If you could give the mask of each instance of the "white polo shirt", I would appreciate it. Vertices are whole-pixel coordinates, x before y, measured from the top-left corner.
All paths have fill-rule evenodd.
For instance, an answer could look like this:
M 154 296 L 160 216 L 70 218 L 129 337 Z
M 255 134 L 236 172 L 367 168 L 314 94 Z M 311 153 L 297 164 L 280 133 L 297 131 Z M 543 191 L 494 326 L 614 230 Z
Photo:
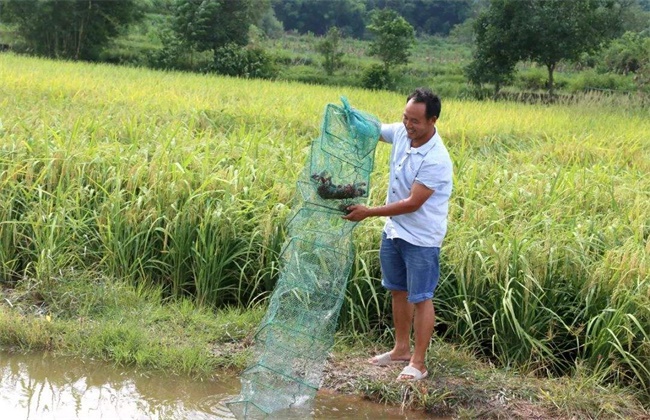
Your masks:
M 390 177 L 387 195 L 387 204 L 399 201 L 409 197 L 413 183 L 417 182 L 434 191 L 434 192 L 419 209 L 414 212 L 387 218 L 384 230 L 388 238 L 400 238 L 414 245 L 429 247 L 440 247 L 446 234 L 449 199 L 452 191 L 453 175 L 453 165 L 448 152 L 437 130 L 433 137 L 425 144 L 417 148 L 412 148 L 403 123 L 393 124 L 382 124 L 381 136 L 384 141 L 392 144 L 390 159 Z

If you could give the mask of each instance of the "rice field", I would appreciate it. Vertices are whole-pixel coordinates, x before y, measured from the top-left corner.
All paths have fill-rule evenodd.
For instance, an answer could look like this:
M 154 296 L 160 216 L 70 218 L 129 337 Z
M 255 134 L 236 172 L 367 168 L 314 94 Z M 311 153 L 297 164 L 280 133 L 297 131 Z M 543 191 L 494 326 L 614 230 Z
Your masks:
M 62 273 L 91 272 L 141 285 L 161 286 L 167 298 L 188 297 L 207 307 L 248 306 L 264 303 L 278 275 L 277 254 L 283 242 L 283 226 L 290 213 L 297 179 L 304 165 L 311 139 L 317 137 L 324 107 L 345 95 L 352 105 L 387 122 L 399 121 L 406 98 L 393 93 L 165 72 L 91 64 L 59 62 L 0 54 L 0 282 L 10 285 L 29 281 L 44 288 L 55 288 Z M 551 106 L 445 100 L 438 126 L 455 163 L 455 187 L 451 204 L 449 230 L 442 252 L 443 277 L 436 293 L 437 334 L 469 345 L 499 364 L 552 374 L 563 374 L 585 364 L 604 379 L 639 386 L 648 396 L 650 377 L 650 112 L 625 102 L 593 97 L 580 104 Z M 377 250 L 383 220 L 365 220 L 355 231 L 356 256 L 340 326 L 354 334 L 378 334 L 390 323 L 390 302 L 380 285 Z M 389 146 L 378 145 L 369 200 L 377 205 L 384 200 Z

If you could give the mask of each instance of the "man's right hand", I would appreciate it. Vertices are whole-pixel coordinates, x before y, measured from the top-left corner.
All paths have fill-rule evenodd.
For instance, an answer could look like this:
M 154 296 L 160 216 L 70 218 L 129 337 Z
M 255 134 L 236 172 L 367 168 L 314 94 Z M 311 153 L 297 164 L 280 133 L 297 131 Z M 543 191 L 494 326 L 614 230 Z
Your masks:
M 345 210 L 349 213 L 341 218 L 351 221 L 357 222 L 361 221 L 370 216 L 370 209 L 363 205 L 357 204 L 359 205 L 353 205 L 350 206 Z

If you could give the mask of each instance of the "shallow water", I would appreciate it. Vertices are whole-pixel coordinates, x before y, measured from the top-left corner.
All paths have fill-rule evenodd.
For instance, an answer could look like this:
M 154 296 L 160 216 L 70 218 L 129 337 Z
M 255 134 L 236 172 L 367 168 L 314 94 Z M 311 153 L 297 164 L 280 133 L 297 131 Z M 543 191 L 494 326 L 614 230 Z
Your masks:
M 238 377 L 230 375 L 219 376 L 213 380 L 199 381 L 185 377 L 145 374 L 134 369 L 117 367 L 103 362 L 70 358 L 57 357 L 47 354 L 20 354 L 0 352 L 0 418 L 5 419 L 167 419 L 230 419 L 235 418 L 223 403 L 239 395 L 240 382 Z M 315 399 L 311 413 L 296 413 L 296 418 L 331 419 L 412 419 L 431 418 L 421 413 L 400 413 L 399 409 L 365 401 L 360 398 L 319 391 Z

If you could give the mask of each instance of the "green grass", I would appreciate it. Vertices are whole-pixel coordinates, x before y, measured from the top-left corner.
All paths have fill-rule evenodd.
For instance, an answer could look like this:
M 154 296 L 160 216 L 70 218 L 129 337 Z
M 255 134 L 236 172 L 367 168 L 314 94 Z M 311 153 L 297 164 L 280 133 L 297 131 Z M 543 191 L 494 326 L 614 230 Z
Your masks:
M 245 310 L 229 308 L 212 312 L 187 299 L 162 300 L 160 289 L 137 287 L 112 279 L 95 277 L 93 273 L 65 272 L 53 279 L 53 287 L 34 280 L 23 280 L 14 288 L 0 288 L 0 348 L 4 351 L 47 351 L 62 355 L 105 360 L 121 366 L 132 366 L 140 372 L 184 375 L 196 380 L 214 377 L 225 370 L 242 371 L 251 361 L 250 339 L 263 314 L 263 304 Z M 378 343 L 367 336 L 355 336 L 340 332 L 332 352 L 334 379 L 324 385 L 335 385 L 339 392 L 360 394 L 372 401 L 455 418 L 529 418 L 532 413 L 545 418 L 575 417 L 586 418 L 604 417 L 643 418 L 644 410 L 631 390 L 612 386 L 603 386 L 599 376 L 582 367 L 574 375 L 555 379 L 545 379 L 519 373 L 515 370 L 497 369 L 476 359 L 466 348 L 435 340 L 431 343 L 427 362 L 431 380 L 410 386 L 397 383 L 390 378 L 381 378 L 353 373 L 361 369 L 366 356 L 379 350 Z
M 362 74 L 373 65 L 381 64 L 379 58 L 368 56 L 369 41 L 346 38 L 342 40 L 340 51 L 344 54 L 342 67 L 329 77 L 322 67 L 322 57 L 316 50 L 316 46 L 322 39 L 311 35 L 294 35 L 288 34 L 279 39 L 265 39 L 257 42 L 276 57 L 281 66 L 279 79 L 315 84 L 335 86 L 362 86 Z M 463 68 L 471 59 L 471 50 L 469 46 L 452 42 L 447 39 L 435 37 L 419 38 L 411 50 L 412 54 L 408 64 L 395 73 L 400 73 L 393 90 L 405 93 L 418 86 L 425 85 L 434 87 L 439 94 L 445 97 L 469 97 L 471 93 L 463 74 Z
M 59 354 L 103 359 L 124 366 L 134 366 L 151 371 L 164 371 L 174 374 L 188 374 L 198 377 L 212 376 L 216 367 L 241 369 L 247 365 L 247 352 L 214 354 L 213 350 L 243 342 L 261 318 L 263 312 L 260 306 L 246 310 L 226 308 L 215 313 L 184 299 L 162 302 L 160 289 L 142 287 L 138 289 L 121 282 L 104 278 L 95 278 L 92 274 L 70 271 L 51 279 L 48 285 L 36 280 L 20 282 L 17 287 L 0 291 L 4 304 L 0 306 L 0 347 L 24 351 L 48 350 Z
M 157 290 L 164 299 L 191 299 L 205 308 L 246 307 L 266 299 L 278 274 L 277 255 L 284 240 L 283 229 L 311 141 L 318 134 L 323 108 L 345 94 L 353 106 L 376 115 L 383 121 L 399 121 L 405 99 L 402 95 L 340 87 L 307 86 L 295 83 L 244 80 L 101 65 L 57 62 L 3 54 L 0 58 L 0 169 L 0 271 L 3 283 L 24 288 L 24 279 L 34 279 L 44 291 L 55 288 L 64 272 L 92 273 L 89 278 L 119 279 L 139 288 Z M 645 110 L 630 103 L 595 100 L 549 106 L 445 99 L 438 127 L 453 157 L 455 172 L 449 231 L 442 251 L 443 275 L 436 296 L 439 336 L 468 346 L 499 365 L 554 375 L 570 374 L 583 364 L 611 383 L 632 385 L 646 393 L 650 377 L 649 224 L 650 121 Z M 377 250 L 383 221 L 376 219 L 363 222 L 355 231 L 356 258 L 340 320 L 342 329 L 361 336 L 390 337 L 390 302 L 381 286 Z M 376 205 L 384 201 L 389 147 L 379 145 L 369 198 Z M 139 340 L 117 325 L 98 349 L 124 334 L 126 361 L 136 357 Z M 37 336 L 48 331 L 45 324 L 33 328 Z M 29 344 L 33 339 L 28 336 L 16 340 Z
M 392 380 L 400 372 L 400 367 L 385 368 L 388 372 L 377 375 L 362 375 L 355 385 L 355 389 L 370 400 L 379 403 L 398 406 L 405 410 L 422 410 L 436 417 L 450 417 L 462 419 L 535 418 L 646 418 L 647 412 L 638 402 L 639 394 L 629 389 L 604 384 L 601 377 L 583 365 L 576 366 L 574 374 L 560 377 L 549 378 L 533 373 L 524 373 L 516 369 L 502 369 L 477 359 L 467 347 L 454 345 L 435 338 L 430 344 L 427 359 L 428 379 L 414 384 L 405 384 Z M 336 345 L 337 355 L 342 354 L 363 365 L 368 354 L 374 354 L 386 350 L 366 338 L 357 337 L 353 339 L 341 339 Z

